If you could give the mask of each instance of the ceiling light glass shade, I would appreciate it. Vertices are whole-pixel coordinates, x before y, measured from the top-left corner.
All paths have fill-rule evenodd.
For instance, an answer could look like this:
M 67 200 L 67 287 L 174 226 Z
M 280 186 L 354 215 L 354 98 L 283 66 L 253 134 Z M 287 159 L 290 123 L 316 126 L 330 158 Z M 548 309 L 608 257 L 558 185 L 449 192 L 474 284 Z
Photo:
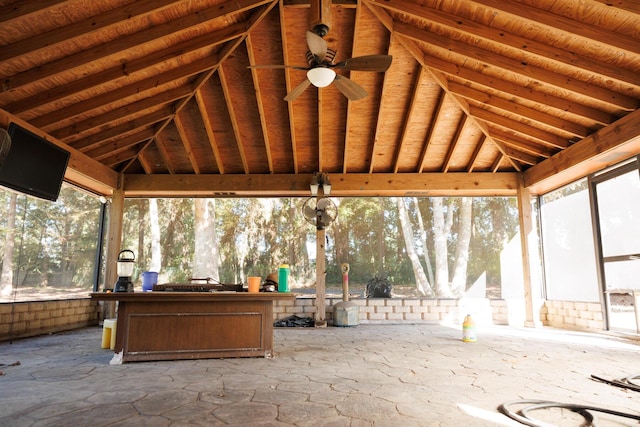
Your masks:
M 307 76 L 309 80 L 314 86 L 319 87 L 325 87 L 332 83 L 336 76 L 336 72 L 329 68 L 321 67 L 311 69 L 307 72 Z

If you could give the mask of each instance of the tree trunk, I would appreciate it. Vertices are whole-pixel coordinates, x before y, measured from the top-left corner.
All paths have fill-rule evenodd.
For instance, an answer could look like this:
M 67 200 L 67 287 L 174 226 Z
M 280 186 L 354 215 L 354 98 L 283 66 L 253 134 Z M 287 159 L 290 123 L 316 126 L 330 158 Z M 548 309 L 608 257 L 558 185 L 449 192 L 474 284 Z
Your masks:
M 405 207 L 403 198 L 400 197 L 396 199 L 398 208 L 398 212 L 408 257 L 410 259 L 416 280 L 416 286 L 421 295 L 433 296 L 433 293 L 427 279 L 416 251 L 413 239 L 413 230 Z
M 215 199 L 209 199 L 195 198 L 195 248 L 193 268 L 193 277 L 200 278 L 210 277 L 219 280 L 219 259 L 215 225 Z
M 6 297 L 10 295 L 13 287 L 13 257 L 15 246 L 15 227 L 16 213 L 17 197 L 16 193 L 10 192 L 9 206 L 7 216 L 7 223 L 5 236 L 4 253 L 2 261 L 2 268 L 0 276 L 0 296 Z
M 152 202 L 144 199 L 140 199 L 136 201 L 136 205 L 138 214 L 138 248 L 137 259 L 142 263 L 145 259 L 145 232 L 147 228 L 145 210 L 146 204 Z M 157 271 L 159 270 L 154 270 L 150 267 L 150 271 Z M 145 270 L 145 265 L 141 267 Z M 156 218 L 157 216 L 157 207 L 156 209 Z M 151 210 L 151 207 L 148 209 Z
M 385 212 L 382 198 L 378 198 L 380 207 L 377 218 L 377 224 L 375 228 L 377 231 L 377 248 L 378 270 L 378 276 L 383 278 L 386 274 L 385 255 L 386 248 L 385 241 L 385 218 L 384 214 Z
M 471 238 L 472 222 L 472 209 L 473 199 L 469 197 L 464 197 L 460 199 L 460 208 L 458 218 L 457 230 L 456 251 L 453 272 L 453 276 L 451 282 L 451 289 L 453 294 L 458 297 L 462 296 L 466 290 L 467 273 L 467 269 L 469 258 L 469 247 Z
M 151 242 L 150 247 L 151 255 L 151 259 L 149 267 L 149 271 L 160 272 L 161 266 L 161 254 L 160 231 L 157 199 L 153 198 L 149 198 L 149 215 Z
M 436 297 L 452 297 L 449 285 L 448 256 L 447 237 L 448 233 L 447 228 L 447 223 L 445 222 L 443 198 L 437 197 L 432 199 L 434 216 L 434 240 L 435 262 L 436 271 L 435 278 L 435 291 Z
M 432 285 L 435 281 L 431 261 L 429 255 L 429 251 L 427 235 L 426 228 L 425 230 L 422 214 L 419 207 L 419 203 L 417 197 L 413 197 L 413 202 L 415 206 L 416 212 L 419 228 L 420 238 L 423 248 L 424 255 L 423 256 L 426 266 L 428 280 Z

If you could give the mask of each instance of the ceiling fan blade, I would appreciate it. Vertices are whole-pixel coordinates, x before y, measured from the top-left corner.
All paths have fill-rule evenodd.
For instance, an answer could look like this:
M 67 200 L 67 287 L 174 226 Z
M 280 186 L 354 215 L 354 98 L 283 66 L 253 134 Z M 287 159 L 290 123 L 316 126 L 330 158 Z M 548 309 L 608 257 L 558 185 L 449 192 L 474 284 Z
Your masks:
M 306 205 L 304 208 L 304 216 L 308 219 L 315 219 L 316 215 L 316 210 L 311 207 L 312 206 Z
M 325 209 L 332 204 L 332 202 L 328 197 L 324 197 L 320 199 L 319 199 L 317 203 L 317 209 L 319 210 L 323 210 Z
M 365 89 L 353 81 L 343 76 L 336 75 L 335 80 L 333 82 L 343 95 L 352 101 L 358 100 L 363 98 L 368 95 Z
M 333 68 L 339 68 L 356 71 L 362 71 L 385 72 L 390 67 L 392 60 L 392 56 L 388 55 L 368 55 L 366 56 L 355 57 L 340 62 L 334 65 Z
M 307 44 L 311 53 L 317 58 L 320 63 L 325 59 L 327 52 L 328 46 L 326 40 L 325 40 L 316 34 L 310 31 L 306 31 L 306 36 Z
M 305 79 L 305 80 L 288 93 L 284 100 L 290 102 L 288 101 L 292 101 L 300 95 L 308 88 L 311 83 L 308 79 Z

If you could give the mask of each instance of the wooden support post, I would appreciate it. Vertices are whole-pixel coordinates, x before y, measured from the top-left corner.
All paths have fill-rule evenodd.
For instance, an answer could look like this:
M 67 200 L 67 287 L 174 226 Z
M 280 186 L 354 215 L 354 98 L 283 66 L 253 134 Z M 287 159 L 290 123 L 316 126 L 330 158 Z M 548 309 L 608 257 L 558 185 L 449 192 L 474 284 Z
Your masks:
M 524 185 L 524 180 L 521 174 L 518 181 L 518 202 L 520 234 L 522 257 L 522 264 L 525 306 L 525 326 L 530 327 L 541 327 L 539 308 L 535 300 L 539 300 L 540 294 L 538 285 L 532 281 L 531 272 L 530 242 L 535 238 L 532 234 L 534 229 L 532 220 L 531 195 L 528 189 Z
M 325 286 L 326 269 L 325 244 L 325 229 L 317 230 L 316 255 L 316 306 L 315 327 L 326 327 Z
M 124 205 L 124 193 L 121 183 L 118 189 L 113 191 L 111 201 L 109 208 L 109 220 L 107 236 L 106 255 L 105 289 L 113 291 L 117 278 L 116 264 L 119 253 L 121 249 L 123 221 Z M 108 317 L 111 318 L 115 317 L 115 303 L 111 303 L 108 309 Z
M 315 304 L 316 308 L 315 323 L 315 327 L 326 327 L 326 316 L 325 297 L 326 293 L 325 289 L 326 267 L 326 256 L 325 251 L 326 233 L 323 226 L 321 229 L 317 227 L 316 240 L 316 297 Z M 316 199 L 316 207 L 318 202 L 324 195 L 324 191 L 322 183 L 320 183 Z

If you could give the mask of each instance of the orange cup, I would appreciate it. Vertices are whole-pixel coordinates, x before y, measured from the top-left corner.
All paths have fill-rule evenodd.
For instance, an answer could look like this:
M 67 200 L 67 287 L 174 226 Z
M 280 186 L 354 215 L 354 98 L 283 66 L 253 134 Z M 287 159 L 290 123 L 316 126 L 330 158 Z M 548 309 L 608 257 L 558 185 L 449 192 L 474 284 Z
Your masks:
M 259 292 L 260 288 L 261 277 L 248 277 L 248 292 Z

